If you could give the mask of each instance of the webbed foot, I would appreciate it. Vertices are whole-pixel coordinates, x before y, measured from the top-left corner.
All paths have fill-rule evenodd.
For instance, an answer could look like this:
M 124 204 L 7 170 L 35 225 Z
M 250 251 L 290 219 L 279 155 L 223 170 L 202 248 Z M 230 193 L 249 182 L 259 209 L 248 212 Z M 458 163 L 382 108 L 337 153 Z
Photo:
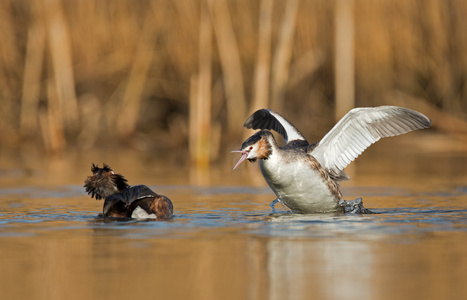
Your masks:
M 373 212 L 363 206 L 363 203 L 362 198 L 358 198 L 354 200 L 343 200 L 343 199 L 339 201 L 339 205 L 343 208 L 345 213 L 362 214 L 372 214 Z
M 277 198 L 271 202 L 270 205 L 271 208 L 273 213 L 276 213 L 275 205 L 278 203 L 281 203 L 282 207 L 286 208 L 285 207 L 285 205 L 280 201 L 281 200 Z

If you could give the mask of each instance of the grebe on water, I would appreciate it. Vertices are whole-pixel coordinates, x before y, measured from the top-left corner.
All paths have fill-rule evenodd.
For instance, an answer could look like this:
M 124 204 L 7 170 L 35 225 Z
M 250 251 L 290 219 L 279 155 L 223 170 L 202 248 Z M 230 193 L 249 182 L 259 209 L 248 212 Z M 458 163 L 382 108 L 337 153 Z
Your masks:
M 231 151 L 242 153 L 241 157 L 233 169 L 247 159 L 251 162 L 259 159 L 260 169 L 266 181 L 278 198 L 271 203 L 274 212 L 275 203 L 280 202 L 296 213 L 339 212 L 352 211 L 365 213 L 370 212 L 361 205 L 361 199 L 349 201 L 343 200 L 338 182 L 351 179 L 344 171 L 344 168 L 364 151 L 369 146 L 382 138 L 395 136 L 415 130 L 431 127 L 431 120 L 422 113 L 405 108 L 393 106 L 355 108 L 350 111 L 324 136 L 320 142 L 310 145 L 303 135 L 288 121 L 278 113 L 268 109 L 261 109 L 252 114 L 243 125 L 247 128 L 262 129 L 246 140 L 239 150 Z M 264 129 L 272 129 L 283 135 L 286 142 L 285 146 L 279 148 L 272 133 Z
M 93 175 L 87 177 L 84 187 L 87 193 L 97 200 L 101 199 L 105 199 L 103 210 L 103 216 L 108 217 L 120 217 L 166 219 L 170 219 L 173 215 L 173 205 L 170 199 L 165 196 L 157 194 L 145 185 L 129 186 L 126 179 L 121 174 L 115 174 L 108 165 L 104 164 L 102 169 L 98 165 L 92 164 L 91 170 Z

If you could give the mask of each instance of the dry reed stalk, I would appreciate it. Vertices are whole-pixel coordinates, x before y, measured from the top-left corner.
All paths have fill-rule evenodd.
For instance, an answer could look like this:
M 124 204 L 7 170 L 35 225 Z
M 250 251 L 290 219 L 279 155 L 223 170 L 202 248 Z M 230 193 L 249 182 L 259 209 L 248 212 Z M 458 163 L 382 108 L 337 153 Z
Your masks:
M 142 30 L 129 76 L 121 102 L 119 106 L 119 112 L 125 115 L 124 116 L 116 119 L 117 129 L 118 134 L 125 139 L 135 131 L 137 125 L 140 111 L 141 103 L 143 99 L 143 93 L 148 74 L 154 54 L 154 50 L 152 49 L 156 35 L 155 34 L 155 27 L 153 21 L 154 15 L 152 10 L 147 12 L 143 30 Z
M 391 63 L 394 57 L 398 55 L 400 45 L 393 45 L 394 41 L 390 36 L 390 32 L 388 29 L 388 25 L 395 22 L 394 17 L 386 15 L 387 9 L 384 5 L 379 5 L 376 3 L 372 3 L 365 7 L 366 11 L 366 24 L 362 25 L 358 29 L 356 24 L 358 19 L 357 14 L 359 11 L 354 8 L 352 20 L 355 26 L 354 31 L 355 33 L 359 32 L 361 44 L 357 44 L 357 35 L 354 33 L 354 39 L 353 54 L 354 52 L 353 62 L 359 61 L 358 65 L 354 65 L 353 77 L 363 72 L 371 75 L 366 78 L 366 82 L 368 94 L 368 98 L 374 98 L 369 100 L 367 105 L 373 106 L 381 104 L 379 95 L 383 92 L 393 87 L 394 76 L 393 71 L 394 67 Z M 354 91 L 360 90 L 354 78 Z M 409 31 L 409 28 L 403 28 L 402 31 Z M 344 108 L 341 113 L 346 113 Z M 408 64 L 404 60 L 402 64 Z M 368 37 L 372 40 L 368 41 Z M 356 97 L 353 93 L 352 97 Z
M 46 21 L 49 45 L 52 61 L 57 99 L 60 103 L 59 106 L 63 115 L 63 120 L 67 125 L 72 127 L 77 125 L 78 117 L 78 107 L 75 92 L 75 85 L 73 72 L 72 53 L 68 27 L 60 0 L 44 0 L 43 3 L 46 14 Z
M 124 114 L 118 104 L 132 92 L 128 81 L 124 81 L 127 70 L 131 70 L 141 37 L 141 24 L 145 19 L 149 6 L 157 3 L 153 22 L 158 34 L 157 47 L 145 81 L 151 80 L 142 93 L 176 100 L 169 105 L 181 116 L 190 93 L 189 82 L 198 62 L 198 8 L 200 1 L 107 1 L 5 0 L 0 2 L 0 26 L 2 34 L 0 42 L 0 136 L 21 134 L 28 127 L 34 130 L 33 121 L 37 116 L 37 98 L 46 96 L 47 76 L 54 78 L 58 95 L 65 107 L 76 89 L 80 96 L 88 93 L 96 95 L 102 105 L 104 123 L 100 123 L 99 134 L 115 128 L 115 120 Z M 355 90 L 358 95 L 358 105 L 382 105 L 381 94 L 398 88 L 411 96 L 426 99 L 430 103 L 460 118 L 466 118 L 467 104 L 467 58 L 465 51 L 467 44 L 467 2 L 432 0 L 423 2 L 399 0 L 387 1 L 353 1 L 355 14 Z M 313 112 L 325 119 L 334 103 L 334 66 L 329 55 L 337 49 L 334 38 L 333 13 L 337 14 L 337 6 L 348 5 L 344 2 L 330 1 L 301 1 L 299 13 L 290 23 L 285 22 L 284 12 L 291 13 L 294 2 L 274 2 L 271 32 L 279 34 L 273 45 L 270 74 L 270 95 L 278 95 L 286 91 L 291 105 L 285 110 Z M 220 62 L 213 53 L 212 62 L 213 78 L 222 78 L 221 72 L 225 73 L 225 93 L 219 87 L 219 97 L 213 96 L 212 119 L 226 124 L 222 118 L 227 110 L 229 127 L 223 129 L 222 136 L 227 140 L 240 129 L 247 114 L 236 107 L 245 101 L 246 91 L 257 93 L 260 81 L 258 55 L 261 45 L 257 44 L 256 17 L 262 5 L 270 5 L 270 2 L 234 1 L 221 1 L 211 0 L 209 6 L 215 22 L 219 45 Z M 33 34 L 35 13 L 28 9 L 40 4 L 45 10 L 43 18 L 47 21 L 45 45 L 41 49 L 39 36 L 34 42 Z M 79 110 L 63 109 L 64 129 L 72 142 L 82 130 L 69 130 L 67 112 L 81 113 L 85 104 L 78 101 Z M 311 75 L 317 66 L 311 62 L 317 48 L 325 53 L 318 71 Z M 158 124 L 164 116 L 153 116 L 148 113 L 137 118 L 136 123 L 155 120 Z M 289 31 L 289 63 L 283 63 L 287 47 L 283 37 L 287 27 Z M 39 72 L 41 51 L 47 52 L 42 57 L 42 65 L 53 67 Z M 42 84 L 42 90 L 30 84 L 36 77 Z M 242 83 L 242 76 L 256 79 L 245 81 L 239 89 L 234 85 L 238 82 Z M 246 73 L 256 69 L 255 78 Z M 267 36 L 260 34 L 258 38 L 267 40 Z M 221 80 L 216 80 L 216 86 L 221 86 Z M 239 39 L 235 40 L 233 26 Z M 211 127 L 211 141 L 215 130 Z M 235 93 L 240 93 L 240 103 Z M 240 62 L 245 71 L 243 75 Z
M 343 116 L 351 109 L 355 106 L 355 84 L 354 55 L 354 4 L 353 0 L 339 0 L 336 2 L 335 13 L 335 54 L 335 71 L 336 75 L 335 84 L 336 88 L 335 111 L 335 120 L 339 120 Z
M 192 167 L 196 168 L 199 154 L 199 144 L 198 140 L 199 140 L 198 134 L 199 128 L 199 115 L 197 111 L 198 103 L 197 104 L 198 98 L 198 79 L 196 75 L 193 75 L 190 81 L 190 87 L 189 110 L 189 119 L 188 126 L 189 132 L 188 137 L 190 162 Z
M 66 140 L 64 130 L 63 110 L 61 106 L 62 104 L 58 97 L 56 87 L 56 81 L 52 79 L 47 82 L 47 95 L 48 103 L 46 112 L 40 112 L 39 119 L 41 124 L 42 134 L 46 151 L 52 154 L 58 154 L 64 151 L 66 147 Z
M 245 93 L 239 49 L 235 35 L 228 6 L 226 0 L 207 0 L 208 5 L 210 12 L 219 51 L 220 58 L 225 86 L 226 101 L 227 107 L 227 129 L 231 134 L 238 135 L 241 131 L 241 125 L 246 113 L 246 102 L 244 94 Z
M 44 61 L 45 43 L 45 29 L 43 21 L 43 15 L 40 10 L 41 5 L 35 2 L 31 4 L 32 13 L 36 19 L 32 24 L 28 30 L 27 40 L 26 55 L 24 70 L 20 118 L 20 130 L 22 134 L 32 134 L 37 127 L 38 108 L 41 86 L 42 69 Z
M 441 1 L 427 1 L 426 4 L 428 6 L 427 13 L 427 19 L 431 21 L 426 24 L 429 34 L 427 49 L 431 55 L 431 59 L 427 60 L 429 67 L 429 75 L 431 88 L 436 91 L 436 96 L 442 104 L 442 107 L 455 114 L 460 110 L 462 101 L 453 101 L 456 97 L 457 90 L 455 86 L 458 83 L 455 77 L 456 73 L 455 71 L 456 67 L 459 63 L 454 51 L 454 46 L 452 42 L 452 36 L 445 33 L 452 30 L 452 13 L 449 9 L 449 5 Z
M 101 104 L 99 100 L 95 95 L 91 94 L 86 94 L 79 97 L 80 106 L 81 126 L 79 135 L 77 137 L 77 142 L 80 148 L 84 150 L 89 149 L 93 146 L 98 142 L 99 136 L 99 128 L 102 117 L 104 111 Z
M 292 55 L 293 41 L 296 23 L 296 18 L 299 6 L 299 0 L 291 0 L 286 2 L 286 8 L 282 20 L 280 24 L 279 35 L 273 60 L 271 86 L 271 106 L 278 111 L 283 111 L 282 104 L 288 80 L 290 63 Z
M 49 128 L 48 119 L 48 115 L 46 110 L 39 110 L 38 114 L 38 118 L 40 127 L 40 131 L 45 150 L 50 153 L 51 152 L 51 144 Z
M 23 46 L 19 40 L 20 36 L 20 31 L 17 27 L 17 22 L 18 18 L 13 9 L 14 5 L 8 1 L 0 1 L 0 31 L 1 29 L 0 40 L 0 95 L 2 104 L 0 109 L 0 113 L 4 113 L 4 115 L 0 115 L 0 125 L 10 125 L 16 120 L 17 116 L 8 106 L 16 104 L 18 93 L 20 87 L 18 79 L 14 77 L 23 71 L 23 59 L 22 54 L 24 53 Z M 8 102 L 14 102 L 12 103 L 6 103 L 8 98 Z
M 190 132 L 189 142 L 190 152 L 190 159 L 198 178 L 200 173 L 206 172 L 209 168 L 210 159 L 211 117 L 211 91 L 212 73 L 211 69 L 212 59 L 212 26 L 205 2 L 201 4 L 199 31 L 199 68 L 197 76 L 192 77 L 190 87 L 190 118 L 189 122 Z
M 258 45 L 256 63 L 255 71 L 254 94 L 252 107 L 251 111 L 255 111 L 259 109 L 268 107 L 268 101 L 270 85 L 271 41 L 272 25 L 272 16 L 274 0 L 262 0 L 260 5 L 259 20 Z

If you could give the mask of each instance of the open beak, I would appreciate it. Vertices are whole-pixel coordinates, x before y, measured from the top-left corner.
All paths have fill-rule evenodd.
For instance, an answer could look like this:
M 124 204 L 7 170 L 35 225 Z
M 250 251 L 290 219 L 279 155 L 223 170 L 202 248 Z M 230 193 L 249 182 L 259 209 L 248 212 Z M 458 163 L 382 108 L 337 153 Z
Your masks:
M 231 152 L 231 153 L 238 152 L 238 153 L 242 153 L 242 155 L 238 162 L 236 164 L 233 168 L 232 170 L 233 170 L 244 161 L 247 157 L 248 153 L 247 151 L 239 150 L 234 150 L 232 151 Z

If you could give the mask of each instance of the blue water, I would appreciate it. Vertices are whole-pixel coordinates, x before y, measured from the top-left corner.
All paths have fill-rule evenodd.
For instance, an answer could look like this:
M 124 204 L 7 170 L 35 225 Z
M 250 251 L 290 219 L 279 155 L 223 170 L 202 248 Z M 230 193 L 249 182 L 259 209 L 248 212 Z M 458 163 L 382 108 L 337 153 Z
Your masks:
M 147 238 L 155 235 L 175 237 L 189 234 L 195 230 L 208 230 L 228 228 L 240 234 L 270 237 L 317 237 L 338 238 L 342 234 L 359 235 L 395 235 L 416 234 L 421 235 L 436 231 L 467 231 L 467 187 L 458 187 L 448 191 L 415 193 L 401 188 L 384 187 L 380 188 L 371 187 L 349 188 L 343 190 L 344 194 L 357 194 L 363 197 L 365 205 L 372 210 L 374 214 L 361 215 L 355 214 L 314 214 L 308 215 L 294 214 L 277 204 L 278 212 L 273 214 L 268 202 L 272 195 L 268 188 L 244 187 L 236 187 L 152 186 L 153 189 L 169 194 L 183 194 L 183 202 L 178 204 L 173 196 L 175 215 L 171 221 L 160 221 L 125 219 L 113 219 L 98 217 L 103 202 L 91 200 L 83 191 L 81 186 L 68 185 L 54 188 L 34 187 L 25 187 L 0 190 L 1 205 L 0 224 L 0 237 L 22 236 L 33 228 L 36 234 L 50 230 L 70 230 L 84 228 L 110 228 L 128 232 L 128 238 Z M 372 204 L 379 206 L 386 204 L 391 205 L 392 199 L 397 199 L 398 203 L 404 203 L 403 207 L 380 207 L 372 208 Z M 54 228 L 53 223 L 59 221 L 60 227 Z M 454 206 L 443 206 L 451 202 Z M 212 204 L 212 198 L 218 199 Z

